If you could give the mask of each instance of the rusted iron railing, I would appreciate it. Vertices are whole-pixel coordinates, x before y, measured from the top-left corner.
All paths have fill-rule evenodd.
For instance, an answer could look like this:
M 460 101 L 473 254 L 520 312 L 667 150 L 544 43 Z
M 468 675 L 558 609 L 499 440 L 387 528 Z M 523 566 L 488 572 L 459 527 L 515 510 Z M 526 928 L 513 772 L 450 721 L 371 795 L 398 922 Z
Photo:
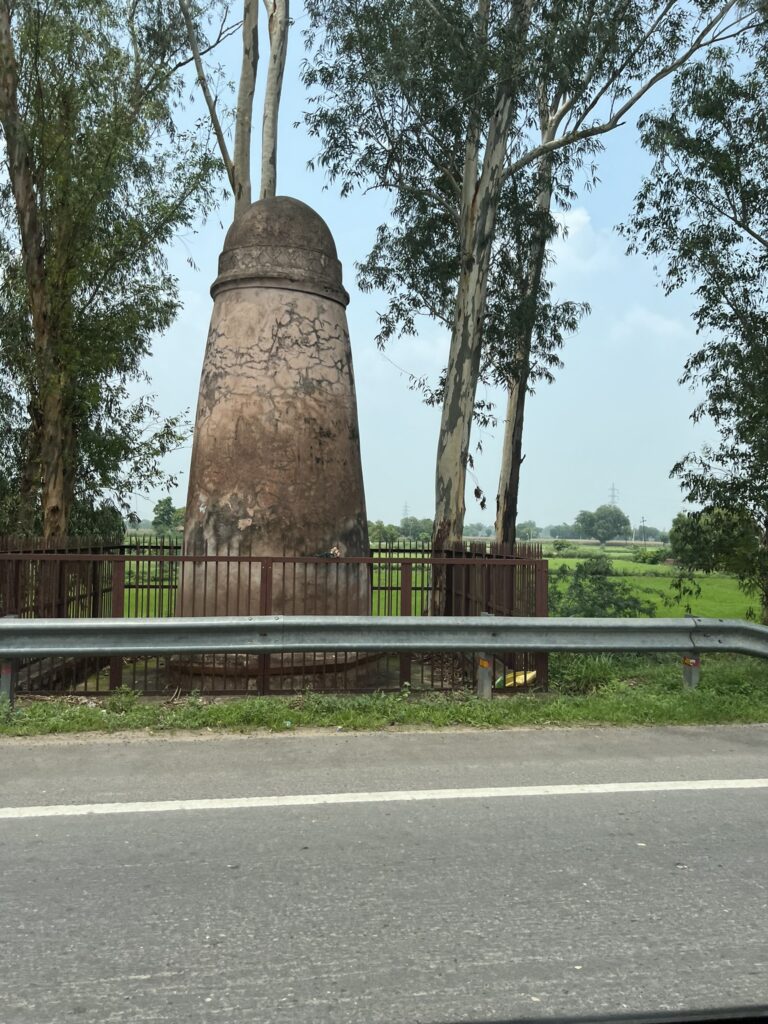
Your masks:
M 493 556 L 460 549 L 437 557 L 426 551 L 397 557 L 390 551 L 365 558 L 262 556 L 243 554 L 181 554 L 174 538 L 131 540 L 110 550 L 57 552 L 0 551 L 0 614 L 28 618 L 155 618 L 176 616 L 329 615 L 421 616 L 428 612 L 436 579 L 445 590 L 444 603 L 452 616 L 506 615 L 539 616 L 547 615 L 547 563 L 541 558 Z M 19 669 L 19 691 L 101 693 L 126 684 L 145 693 L 163 695 L 179 690 L 215 693 L 290 693 L 304 690 L 363 692 L 404 687 L 444 690 L 471 684 L 475 672 L 471 659 L 452 653 L 363 654 L 344 651 L 313 656 L 303 653 L 223 655 L 57 658 L 31 660 Z M 504 693 L 547 685 L 547 655 L 512 651 L 493 655 L 492 675 Z

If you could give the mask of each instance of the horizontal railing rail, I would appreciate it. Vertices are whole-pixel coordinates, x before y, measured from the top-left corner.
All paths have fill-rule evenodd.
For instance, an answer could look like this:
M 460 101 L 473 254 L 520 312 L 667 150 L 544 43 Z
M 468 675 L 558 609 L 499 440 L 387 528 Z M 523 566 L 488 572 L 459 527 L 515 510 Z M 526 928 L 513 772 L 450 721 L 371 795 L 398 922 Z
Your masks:
M 86 656 L 99 655 L 271 653 L 310 652 L 501 652 L 511 649 L 521 651 L 689 653 L 722 652 L 768 657 L 768 627 L 743 621 L 689 617 L 682 619 L 617 619 L 501 617 L 492 616 L 472 617 L 267 616 L 259 617 L 162 618 L 154 619 L 0 619 L 0 661 L 56 655 Z

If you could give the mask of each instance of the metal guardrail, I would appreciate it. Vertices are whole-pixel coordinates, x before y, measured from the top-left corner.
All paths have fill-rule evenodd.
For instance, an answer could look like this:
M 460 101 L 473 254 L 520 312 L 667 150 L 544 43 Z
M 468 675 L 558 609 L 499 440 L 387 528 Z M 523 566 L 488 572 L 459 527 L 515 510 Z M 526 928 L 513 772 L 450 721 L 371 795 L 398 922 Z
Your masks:
M 14 668 L 18 660 L 56 655 L 81 656 L 163 654 L 195 654 L 323 652 L 481 652 L 486 655 L 507 651 L 620 652 L 671 652 L 684 654 L 686 684 L 697 685 L 700 653 L 729 652 L 768 658 L 768 627 L 742 621 L 690 617 L 682 619 L 523 618 L 483 616 L 478 618 L 335 616 L 270 616 L 241 618 L 91 619 L 0 619 L 0 693 L 12 698 Z
M 641 652 L 729 652 L 768 658 L 768 627 L 742 621 L 690 617 L 682 619 L 639 619 L 480 617 L 267 616 L 263 617 L 237 617 L 142 619 L 0 619 L 0 660 L 57 655 L 109 655 L 328 652 L 502 651 Z

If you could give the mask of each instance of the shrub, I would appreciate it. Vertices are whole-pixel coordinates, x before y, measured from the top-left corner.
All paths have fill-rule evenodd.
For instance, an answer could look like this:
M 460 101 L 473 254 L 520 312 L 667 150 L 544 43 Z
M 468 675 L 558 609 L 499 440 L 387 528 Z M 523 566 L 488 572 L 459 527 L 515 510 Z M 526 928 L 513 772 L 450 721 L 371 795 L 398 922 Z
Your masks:
M 564 565 L 551 577 L 552 583 L 550 590 L 550 609 L 552 614 L 561 617 L 571 616 L 582 617 L 630 617 L 651 616 L 655 615 L 655 606 L 652 601 L 637 596 L 627 582 L 613 575 L 613 564 L 610 558 L 603 554 L 593 554 L 588 556 L 572 570 Z
M 578 549 L 567 541 L 563 540 L 555 540 L 553 546 L 554 553 L 559 557 L 566 558 L 572 558 L 579 557 L 580 553 Z
M 105 703 L 105 708 L 109 713 L 118 714 L 124 714 L 131 711 L 137 706 L 139 698 L 136 692 L 128 687 L 123 685 L 112 693 Z
M 592 694 L 618 681 L 617 660 L 612 654 L 554 653 L 550 655 L 549 670 L 550 686 L 553 691 L 563 694 L 580 696 Z
M 634 552 L 633 561 L 644 564 L 657 565 L 662 563 L 667 559 L 669 555 L 668 551 L 663 548 L 642 548 Z

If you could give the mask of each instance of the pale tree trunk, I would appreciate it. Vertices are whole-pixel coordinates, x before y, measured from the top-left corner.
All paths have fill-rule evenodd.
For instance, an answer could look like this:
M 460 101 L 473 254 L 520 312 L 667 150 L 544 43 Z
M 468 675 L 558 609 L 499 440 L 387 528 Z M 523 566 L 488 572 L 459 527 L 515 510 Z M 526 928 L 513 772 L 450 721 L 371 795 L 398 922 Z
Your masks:
M 462 212 L 462 253 L 448 363 L 436 463 L 434 547 L 437 551 L 445 542 L 461 541 L 465 508 L 466 471 L 482 347 L 482 334 L 493 238 L 501 189 L 503 165 L 513 101 L 508 95 L 500 101 L 486 146 L 481 174 L 474 184 L 474 194 Z
M 35 361 L 39 391 L 39 422 L 31 424 L 35 433 L 29 454 L 38 464 L 26 466 L 23 476 L 26 480 L 34 479 L 36 471 L 42 480 L 43 535 L 47 538 L 59 538 L 66 534 L 72 498 L 72 425 L 64 401 L 66 387 L 65 378 L 57 367 L 56 334 L 47 287 L 43 239 L 31 154 L 18 105 L 18 76 L 11 24 L 10 3 L 0 0 L 0 120 L 5 138 L 7 169 L 13 192 L 32 329 Z
M 289 20 L 289 0 L 263 0 L 267 11 L 270 46 L 270 55 L 263 114 L 260 199 L 273 198 L 276 193 L 277 145 L 278 139 L 278 116 L 287 51 Z
M 460 228 L 460 264 L 456 302 L 447 369 L 436 463 L 433 547 L 438 552 L 446 543 L 461 542 L 465 509 L 466 472 L 482 348 L 482 334 L 491 257 L 499 201 L 503 185 L 509 136 L 518 112 L 518 99 L 513 83 L 499 84 L 480 165 L 481 136 L 478 116 L 470 120 L 463 173 Z M 521 0 L 516 6 L 515 21 L 518 32 L 524 39 L 528 33 L 532 0 Z M 479 34 L 487 38 L 489 9 L 489 0 L 480 0 L 478 7 Z
M 499 544 L 514 545 L 516 538 L 516 522 L 518 507 L 521 468 L 523 459 L 522 448 L 525 408 L 531 365 L 531 351 L 548 236 L 548 221 L 552 199 L 552 156 L 546 155 L 540 159 L 538 170 L 540 184 L 536 205 L 539 216 L 530 244 L 528 273 L 525 289 L 529 314 L 528 321 L 514 343 L 516 376 L 508 382 L 509 393 L 497 499 L 496 540 Z M 545 132 L 542 140 L 547 141 L 549 133 Z
M 252 201 L 251 166 L 250 157 L 251 147 L 253 106 L 259 57 L 258 40 L 258 0 L 245 0 L 244 4 L 242 37 L 243 41 L 243 50 L 236 113 L 233 169 L 235 204 L 235 216 L 249 208 Z

